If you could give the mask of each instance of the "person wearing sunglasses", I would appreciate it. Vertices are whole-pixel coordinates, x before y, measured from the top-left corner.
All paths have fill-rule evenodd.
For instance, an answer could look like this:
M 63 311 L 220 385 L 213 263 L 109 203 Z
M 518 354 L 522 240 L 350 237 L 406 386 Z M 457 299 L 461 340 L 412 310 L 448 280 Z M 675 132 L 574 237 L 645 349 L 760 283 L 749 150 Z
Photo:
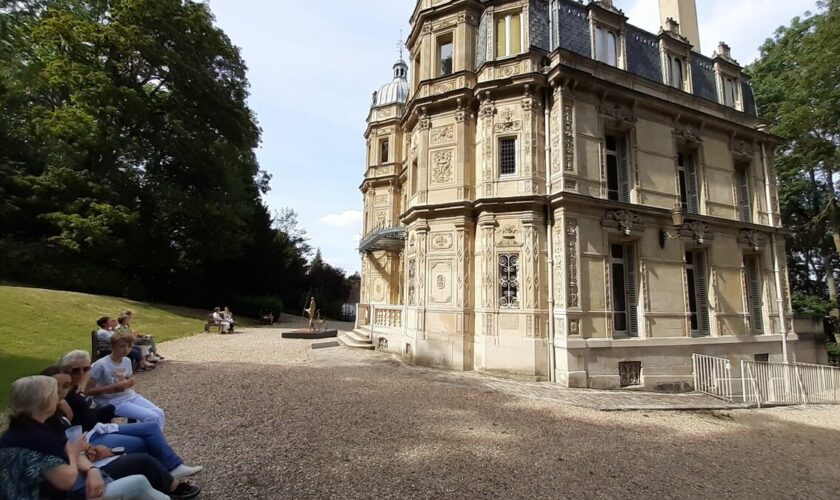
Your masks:
M 125 500 L 167 500 L 168 496 L 154 489 L 143 475 L 132 475 L 113 481 L 97 467 L 82 453 L 87 445 L 85 435 L 69 441 L 64 433 L 45 423 L 55 414 L 59 398 L 57 382 L 55 378 L 40 375 L 21 378 L 12 383 L 8 398 L 9 427 L 0 437 L 0 498 L 20 500 L 81 498 L 121 498 Z
M 162 463 L 174 478 L 179 479 L 194 475 L 203 470 L 203 466 L 189 466 L 174 452 L 157 424 L 152 421 L 143 423 L 119 424 L 117 432 L 108 434 L 95 434 L 89 442 L 93 445 L 101 445 L 111 448 L 123 447 L 127 453 L 147 453 Z M 73 425 L 81 425 L 84 431 L 90 431 L 100 422 L 81 389 L 87 385 L 91 369 L 91 360 L 87 351 L 78 350 L 65 353 L 59 361 L 61 370 L 70 374 L 72 386 L 65 399 L 73 413 L 71 420 Z

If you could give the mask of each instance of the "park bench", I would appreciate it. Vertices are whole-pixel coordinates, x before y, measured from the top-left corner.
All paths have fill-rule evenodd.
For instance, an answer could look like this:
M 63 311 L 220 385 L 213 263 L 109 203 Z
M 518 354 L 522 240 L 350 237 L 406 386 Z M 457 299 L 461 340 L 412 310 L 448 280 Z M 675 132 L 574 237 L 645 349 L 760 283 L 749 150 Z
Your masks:
M 224 333 L 223 328 L 221 322 L 214 321 L 213 316 L 213 312 L 208 315 L 207 321 L 204 328 L 205 332 L 210 333 L 211 329 L 215 328 L 217 329 L 216 333 L 220 334 Z

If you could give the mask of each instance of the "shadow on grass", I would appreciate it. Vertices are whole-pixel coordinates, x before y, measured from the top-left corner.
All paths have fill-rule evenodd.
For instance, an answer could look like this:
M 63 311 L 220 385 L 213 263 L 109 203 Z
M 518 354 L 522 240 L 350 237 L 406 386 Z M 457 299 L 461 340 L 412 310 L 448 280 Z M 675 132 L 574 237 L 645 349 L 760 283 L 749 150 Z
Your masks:
M 33 375 L 37 374 L 52 364 L 56 360 L 47 356 L 41 357 L 33 357 L 14 355 L 4 351 L 0 351 L 0 409 L 5 410 L 9 388 L 14 380 L 24 376 Z

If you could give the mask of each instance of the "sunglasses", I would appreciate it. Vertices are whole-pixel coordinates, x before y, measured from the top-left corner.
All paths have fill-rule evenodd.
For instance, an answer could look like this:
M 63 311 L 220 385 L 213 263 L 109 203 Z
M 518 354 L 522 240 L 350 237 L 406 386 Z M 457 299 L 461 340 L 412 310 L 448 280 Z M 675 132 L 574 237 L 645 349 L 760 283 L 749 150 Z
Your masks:
M 91 366 L 86 366 L 84 367 L 75 367 L 71 369 L 71 373 L 76 374 L 83 373 L 87 373 L 91 370 Z

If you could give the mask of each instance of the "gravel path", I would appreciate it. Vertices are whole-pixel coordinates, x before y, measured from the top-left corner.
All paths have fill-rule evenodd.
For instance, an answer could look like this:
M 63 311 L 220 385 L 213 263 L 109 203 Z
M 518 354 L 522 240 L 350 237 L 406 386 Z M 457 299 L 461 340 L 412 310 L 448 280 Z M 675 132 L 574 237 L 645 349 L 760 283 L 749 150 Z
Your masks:
M 202 498 L 223 499 L 256 498 L 606 498 L 629 497 L 676 498 L 703 497 L 730 498 L 838 498 L 840 408 L 785 409 L 723 412 L 603 412 L 525 396 L 494 388 L 479 377 L 413 368 L 390 356 L 335 347 L 312 349 L 309 341 L 280 339 L 280 329 L 264 328 L 229 336 L 201 335 L 160 345 L 168 360 L 156 371 L 139 375 L 137 390 L 167 410 L 167 436 L 186 461 L 207 467 L 198 478 L 205 492 Z

